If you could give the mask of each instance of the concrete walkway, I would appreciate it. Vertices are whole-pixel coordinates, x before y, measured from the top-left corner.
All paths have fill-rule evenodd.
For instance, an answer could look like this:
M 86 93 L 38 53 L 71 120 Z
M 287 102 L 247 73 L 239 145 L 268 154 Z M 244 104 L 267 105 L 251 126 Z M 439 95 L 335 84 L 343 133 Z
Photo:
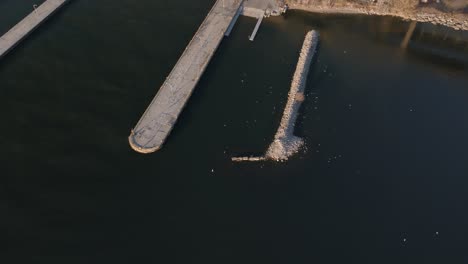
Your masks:
M 171 131 L 190 96 L 216 50 L 234 17 L 240 7 L 242 0 L 218 0 L 215 4 L 210 12 L 203 22 L 177 63 L 145 112 L 129 136 L 129 143 L 134 150 L 141 153 L 150 153 L 160 149 Z
M 274 10 L 278 9 L 282 6 L 282 2 L 284 1 L 276 0 L 245 0 L 244 3 L 244 7 L 259 9 L 263 11 L 268 10 L 266 9 Z
M 38 7 L 21 21 L 1 37 L 0 38 L 0 58 L 3 56 L 15 46 L 31 32 L 66 2 L 69 0 L 48 0 Z

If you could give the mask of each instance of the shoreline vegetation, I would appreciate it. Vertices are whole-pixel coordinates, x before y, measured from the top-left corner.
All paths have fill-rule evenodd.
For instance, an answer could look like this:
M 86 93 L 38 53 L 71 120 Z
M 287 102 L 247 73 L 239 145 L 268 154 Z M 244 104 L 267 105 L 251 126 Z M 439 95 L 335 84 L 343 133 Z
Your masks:
M 431 5 L 422 5 L 416 0 L 382 0 L 375 2 L 360 2 L 349 0 L 287 0 L 286 2 L 291 10 L 301 10 L 314 13 L 331 14 L 355 14 L 366 15 L 389 16 L 398 17 L 407 20 L 430 23 L 450 27 L 456 30 L 468 30 L 468 13 L 467 15 L 468 4 L 460 11 L 448 11 L 440 10 Z

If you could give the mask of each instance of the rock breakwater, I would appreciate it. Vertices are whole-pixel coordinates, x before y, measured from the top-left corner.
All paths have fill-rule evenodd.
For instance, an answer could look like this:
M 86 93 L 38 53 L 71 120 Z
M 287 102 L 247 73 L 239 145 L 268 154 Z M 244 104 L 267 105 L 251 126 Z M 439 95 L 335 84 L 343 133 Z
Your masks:
M 306 85 L 307 78 L 310 66 L 318 45 L 319 37 L 319 33 L 316 31 L 309 31 L 306 35 L 299 57 L 295 72 L 292 81 L 290 90 L 288 94 L 288 98 L 280 124 L 272 142 L 263 157 L 240 157 L 232 158 L 233 161 L 258 161 L 265 160 L 286 161 L 292 155 L 298 152 L 304 144 L 304 140 L 301 138 L 294 135 L 294 130 L 299 108 L 304 100 L 304 92 Z

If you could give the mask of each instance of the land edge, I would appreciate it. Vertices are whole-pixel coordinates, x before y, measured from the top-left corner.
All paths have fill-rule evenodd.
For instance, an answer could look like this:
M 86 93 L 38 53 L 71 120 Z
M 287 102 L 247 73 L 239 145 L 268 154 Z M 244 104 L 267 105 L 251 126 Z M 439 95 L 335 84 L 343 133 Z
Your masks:
M 338 6 L 318 5 L 314 6 L 292 3 L 288 3 L 289 9 L 292 10 L 300 10 L 314 13 L 331 14 L 367 15 L 384 16 L 391 16 L 400 18 L 404 20 L 409 20 L 413 21 L 430 23 L 444 26 L 452 28 L 456 30 L 461 30 L 468 31 L 468 16 L 461 14 L 454 15 L 452 14 L 436 12 L 432 13 L 420 12 L 422 13 L 414 13 L 395 11 L 379 11 L 372 7 L 366 7 L 350 5 L 344 6 Z

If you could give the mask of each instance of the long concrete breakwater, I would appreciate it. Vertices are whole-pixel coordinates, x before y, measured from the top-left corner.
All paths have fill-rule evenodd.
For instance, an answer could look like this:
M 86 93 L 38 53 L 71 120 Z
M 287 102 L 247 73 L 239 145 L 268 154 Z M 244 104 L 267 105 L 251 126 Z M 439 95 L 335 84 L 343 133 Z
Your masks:
M 312 60 L 317 49 L 319 38 L 319 33 L 315 31 L 309 31 L 306 35 L 301 51 L 288 95 L 288 99 L 286 104 L 280 124 L 272 142 L 266 152 L 264 156 L 256 157 L 233 157 L 231 161 L 261 161 L 265 160 L 286 161 L 292 155 L 298 152 L 304 144 L 303 139 L 294 135 L 295 122 L 297 121 L 298 111 L 305 97 L 304 92 L 306 85 L 307 78 Z
M 151 153 L 160 149 L 169 135 L 179 116 L 192 93 L 195 87 L 236 15 L 243 1 L 244 0 L 218 0 L 214 5 L 165 81 L 152 101 L 135 127 L 131 132 L 129 139 L 130 146 L 136 151 L 142 153 Z
M 43 4 L 36 8 L 27 16 L 2 36 L 0 38 L 0 58 L 7 54 L 11 50 L 22 40 L 28 35 L 51 15 L 57 10 L 65 4 L 69 0 L 46 0 Z

